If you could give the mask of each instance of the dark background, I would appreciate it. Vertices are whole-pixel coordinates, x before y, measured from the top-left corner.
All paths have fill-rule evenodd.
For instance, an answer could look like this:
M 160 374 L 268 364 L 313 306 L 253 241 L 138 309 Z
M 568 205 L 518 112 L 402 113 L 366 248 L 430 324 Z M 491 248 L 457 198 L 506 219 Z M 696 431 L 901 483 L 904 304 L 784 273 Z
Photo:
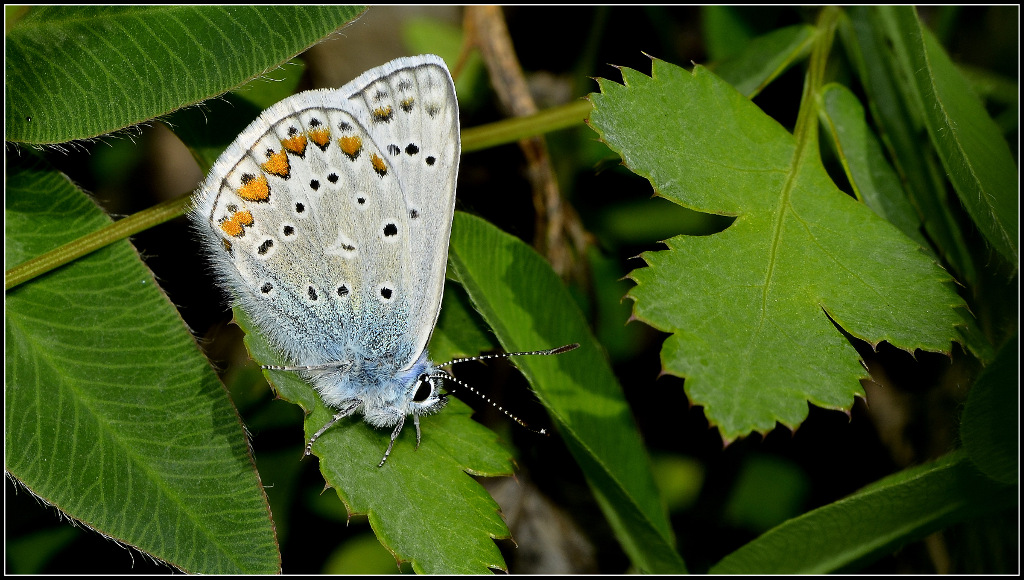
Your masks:
M 881 477 L 945 453 L 955 446 L 957 419 L 967 390 L 958 382 L 974 364 L 964 353 L 911 355 L 883 345 L 876 351 L 852 339 L 881 385 L 865 385 L 871 409 L 859 400 L 850 415 L 811 407 L 809 417 L 794 434 L 781 426 L 764 437 L 754 435 L 723 448 L 722 440 L 685 396 L 682 379 L 660 375 L 659 348 L 666 336 L 629 319 L 630 301 L 605 307 L 596 289 L 622 296 L 632 284 L 618 280 L 644 263 L 634 257 L 677 232 L 710 233 L 728 226 L 728 220 L 699 220 L 652 195 L 650 183 L 627 172 L 587 127 L 547 135 L 563 194 L 576 209 L 610 271 L 569 280 L 611 359 L 657 470 L 684 475 L 691 487 L 666 494 L 680 551 L 691 572 L 701 572 L 775 523 L 836 500 Z M 182 218 L 137 235 L 132 240 L 219 368 L 253 436 L 252 442 L 275 517 L 285 573 L 321 573 L 336 550 L 370 533 L 364 517 L 347 524 L 334 492 L 320 493 L 324 484 L 314 461 L 297 462 L 304 440 L 299 409 L 278 401 L 248 360 L 221 294 L 210 279 L 196 284 L 198 249 Z M 597 91 L 593 77 L 622 80 L 612 64 L 650 73 L 649 55 L 680 65 L 714 62 L 702 34 L 704 11 L 698 7 L 506 7 L 507 23 L 523 69 L 535 84 L 542 109 Z M 545 525 L 575 527 L 581 536 L 563 535 L 565 572 L 621 573 L 630 566 L 572 459 L 559 437 L 539 438 L 470 399 L 480 418 L 519 449 L 518 491 L 557 509 L 532 515 Z M 113 215 L 127 215 L 194 190 L 202 176 L 185 149 L 158 123 L 134 138 L 82 144 L 86 152 L 46 155 Z M 90 531 L 71 527 L 64 518 L 7 481 L 5 499 L 6 550 L 37 537 L 41 573 L 167 573 L 169 568 Z M 1006 572 L 1016 569 L 1018 514 L 1000 514 L 981 522 L 955 526 L 928 540 L 912 544 L 858 571 L 867 573 Z M 401 22 L 410 17 L 432 17 L 460 27 L 461 8 L 378 8 L 302 57 L 309 66 L 301 88 L 339 86 L 365 69 L 413 52 L 402 45 Z M 479 215 L 531 244 L 534 236 L 534 212 L 520 148 L 511 144 L 464 155 L 456 208 Z M 1019 8 L 1013 7 L 919 9 L 956 61 L 1018 80 Z M 498 363 L 460 367 L 460 378 L 485 390 L 532 425 L 545 427 L 549 422 L 518 371 Z M 754 101 L 784 126 L 793 127 L 801 92 L 804 69 L 799 65 L 774 82 Z M 735 8 L 754 35 L 814 19 L 813 8 Z M 546 572 L 529 547 L 529 531 L 510 521 L 518 545 L 499 541 L 512 572 Z M 464 129 L 499 120 L 505 115 L 485 91 L 461 112 Z M 396 570 L 389 555 L 376 553 L 384 572 Z M 647 221 L 649 204 L 658 204 L 660 220 Z

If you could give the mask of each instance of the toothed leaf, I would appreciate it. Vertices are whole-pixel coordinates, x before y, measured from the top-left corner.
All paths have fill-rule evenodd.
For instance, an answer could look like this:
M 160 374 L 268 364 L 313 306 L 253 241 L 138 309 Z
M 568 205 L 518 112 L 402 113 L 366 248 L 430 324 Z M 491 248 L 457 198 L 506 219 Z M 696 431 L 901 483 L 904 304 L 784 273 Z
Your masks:
M 591 124 L 631 170 L 651 180 L 657 194 L 690 209 L 737 218 L 725 231 L 709 236 L 677 236 L 666 241 L 669 250 L 643 253 L 648 266 L 629 275 L 638 285 L 627 294 L 635 301 L 634 317 L 670 334 L 661 352 L 665 372 L 686 378 L 685 389 L 692 403 L 699 405 L 727 441 L 754 431 L 767 432 L 778 422 L 795 429 L 807 416 L 809 403 L 829 409 L 849 410 L 868 375 L 855 349 L 842 331 L 875 345 L 883 340 L 903 349 L 948 352 L 964 320 L 965 305 L 953 288 L 951 277 L 897 228 L 835 187 L 816 155 L 797 155 L 803 144 L 731 86 L 698 65 L 692 72 L 654 59 L 651 77 L 623 68 L 624 85 L 600 80 L 601 94 L 594 94 Z

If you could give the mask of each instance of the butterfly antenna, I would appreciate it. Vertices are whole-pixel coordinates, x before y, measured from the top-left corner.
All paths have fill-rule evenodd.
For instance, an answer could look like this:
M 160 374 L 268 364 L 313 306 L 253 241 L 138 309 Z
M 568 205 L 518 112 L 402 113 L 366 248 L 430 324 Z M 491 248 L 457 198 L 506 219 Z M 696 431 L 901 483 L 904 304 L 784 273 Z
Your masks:
M 298 365 L 294 366 L 288 365 L 261 365 L 261 369 L 267 370 L 288 371 L 293 372 L 317 370 L 339 369 L 343 372 L 349 368 L 352 363 L 347 361 L 338 361 L 316 365 Z
M 436 366 L 441 367 L 447 367 L 454 364 L 465 362 L 498 358 L 507 358 L 512 356 L 525 355 L 556 355 L 574 350 L 580 346 L 579 343 L 573 343 L 548 350 L 501 353 L 454 359 L 442 364 Z
M 457 384 L 485 400 L 501 412 L 524 428 L 532 432 L 543 435 L 549 435 L 548 431 L 543 428 L 537 430 L 532 427 L 499 405 L 490 398 L 475 389 L 466 383 L 445 372 L 429 375 L 430 378 L 437 378 L 457 383 Z
M 436 366 L 441 367 L 447 367 L 457 363 L 523 355 L 555 355 L 571 351 L 579 347 L 579 343 L 573 343 L 548 350 L 501 353 L 454 359 L 445 363 Z M 543 428 L 536 430 L 517 417 L 496 403 L 489 397 L 478 391 L 464 382 L 441 370 L 439 374 L 429 376 L 454 382 L 485 400 L 508 417 L 526 429 L 539 434 L 548 435 L 548 431 Z

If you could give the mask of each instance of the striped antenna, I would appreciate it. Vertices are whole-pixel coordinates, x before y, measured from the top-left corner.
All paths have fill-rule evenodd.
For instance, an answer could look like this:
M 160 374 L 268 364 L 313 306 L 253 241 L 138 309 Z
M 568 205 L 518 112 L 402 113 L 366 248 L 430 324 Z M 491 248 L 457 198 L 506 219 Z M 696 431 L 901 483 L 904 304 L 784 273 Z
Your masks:
M 288 371 L 293 371 L 291 372 L 317 370 L 340 369 L 342 373 L 351 366 L 351 362 L 345 361 L 338 361 L 315 365 L 261 365 L 261 369 L 269 370 Z
M 439 365 L 438 367 L 447 367 L 457 363 L 498 358 L 505 358 L 522 355 L 555 355 L 571 351 L 579 347 L 578 342 L 548 350 L 505 353 L 478 356 L 455 359 Z M 538 430 L 533 428 L 485 395 L 464 382 L 441 370 L 439 374 L 428 375 L 432 378 L 437 378 L 454 382 L 485 400 L 516 423 L 532 432 L 544 435 L 549 435 L 546 429 L 542 428 Z
M 580 346 L 578 342 L 566 345 L 549 350 L 502 353 L 455 359 L 436 366 L 441 367 L 447 367 L 454 364 L 464 362 L 497 358 L 507 358 L 512 356 L 525 355 L 556 355 L 574 350 Z
M 462 387 L 477 395 L 489 403 L 512 420 L 528 430 L 543 435 L 549 435 L 546 429 L 542 428 L 538 430 L 533 428 L 517 417 L 493 401 L 488 397 L 462 381 L 447 373 L 443 373 L 428 375 L 431 378 L 437 378 L 457 383 Z

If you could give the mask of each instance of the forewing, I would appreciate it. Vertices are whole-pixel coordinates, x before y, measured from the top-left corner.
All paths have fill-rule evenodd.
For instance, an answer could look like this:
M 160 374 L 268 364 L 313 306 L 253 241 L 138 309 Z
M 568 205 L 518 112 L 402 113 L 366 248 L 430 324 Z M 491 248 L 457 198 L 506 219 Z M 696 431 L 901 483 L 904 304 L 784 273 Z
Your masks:
M 389 175 L 393 174 L 404 198 L 404 222 L 410 253 L 404 272 L 409 276 L 405 285 L 408 301 L 406 336 L 411 340 L 410 358 L 400 368 L 411 366 L 426 347 L 437 319 L 442 297 L 461 149 L 459 114 L 454 84 L 443 60 L 433 54 L 398 59 L 362 75 L 340 90 L 349 93 L 350 110 L 362 112 L 357 116 L 370 119 L 367 129 L 378 151 L 383 151 Z

